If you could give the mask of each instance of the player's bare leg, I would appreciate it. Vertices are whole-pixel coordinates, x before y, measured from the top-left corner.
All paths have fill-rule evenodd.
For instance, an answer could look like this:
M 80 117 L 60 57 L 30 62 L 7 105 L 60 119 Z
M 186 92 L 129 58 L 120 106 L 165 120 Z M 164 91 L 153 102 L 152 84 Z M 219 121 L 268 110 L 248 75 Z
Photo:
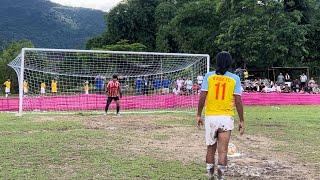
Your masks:
M 223 175 L 226 170 L 227 172 L 227 160 L 228 146 L 231 134 L 231 131 L 220 131 L 219 129 L 218 138 L 218 170 L 217 168 L 218 174 L 218 179 L 223 179 Z
M 211 177 L 214 175 L 214 169 L 215 159 L 215 155 L 217 147 L 217 143 L 213 144 L 215 145 L 211 145 L 207 146 L 207 153 L 206 158 L 207 168 L 207 172 L 210 178 Z

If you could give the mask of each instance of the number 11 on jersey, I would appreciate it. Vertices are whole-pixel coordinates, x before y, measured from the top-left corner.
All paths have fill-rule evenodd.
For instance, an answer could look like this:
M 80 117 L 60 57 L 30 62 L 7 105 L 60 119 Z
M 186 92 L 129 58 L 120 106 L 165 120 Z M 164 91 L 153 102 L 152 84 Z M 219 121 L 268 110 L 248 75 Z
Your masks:
M 216 91 L 216 100 L 219 100 L 219 95 L 220 89 L 222 86 L 222 95 L 221 99 L 224 100 L 225 98 L 226 83 L 221 84 L 223 83 L 217 83 L 216 85 L 215 83 Z

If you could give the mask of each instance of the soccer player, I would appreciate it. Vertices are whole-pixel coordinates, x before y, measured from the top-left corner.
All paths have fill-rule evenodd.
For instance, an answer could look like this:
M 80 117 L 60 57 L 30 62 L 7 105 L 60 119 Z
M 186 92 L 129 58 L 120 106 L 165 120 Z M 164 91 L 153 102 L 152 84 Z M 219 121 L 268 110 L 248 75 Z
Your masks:
M 41 82 L 40 89 L 40 94 L 43 95 L 45 94 L 46 85 L 45 82 Z
M 163 87 L 162 91 L 162 94 L 169 94 L 170 90 L 169 88 L 171 84 L 171 81 L 165 76 L 162 80 L 161 85 L 162 83 L 162 89 Z
M 241 136 L 244 132 L 244 123 L 243 108 L 241 96 L 242 93 L 241 88 L 241 84 L 239 76 L 229 72 L 228 69 L 231 68 L 232 62 L 232 56 L 227 52 L 224 51 L 217 54 L 216 61 L 216 71 L 210 72 L 205 75 L 202 85 L 196 120 L 199 127 L 204 124 L 201 117 L 203 109 L 205 105 L 205 131 L 207 150 L 206 160 L 207 166 L 207 171 L 210 178 L 212 178 L 214 174 L 215 153 L 218 148 L 218 162 L 217 169 L 218 179 L 223 179 L 223 175 L 227 168 L 227 158 L 228 146 L 231 134 L 234 127 L 234 121 L 232 117 L 234 114 L 233 110 L 234 102 L 240 119 L 239 125 L 239 129 Z
M 121 88 L 120 84 L 118 80 L 118 76 L 117 75 L 113 75 L 113 79 L 109 81 L 106 87 L 106 92 L 108 97 L 107 99 L 107 103 L 105 109 L 105 113 L 107 114 L 109 107 L 113 99 L 115 101 L 116 105 L 116 107 L 117 115 L 121 115 L 119 113 L 120 109 L 120 105 L 119 101 L 122 96 Z
M 29 87 L 28 83 L 29 82 L 25 80 L 23 84 L 23 91 L 25 95 L 28 94 Z
M 51 82 L 51 93 L 57 93 L 57 81 L 53 79 Z
M 6 93 L 5 97 L 7 98 L 9 96 L 11 88 L 11 80 L 9 79 L 6 80 L 8 81 L 5 81 L 3 85 L 5 86 L 5 95 Z
M 84 86 L 85 87 L 83 87 L 86 95 L 90 94 L 89 93 L 89 82 L 87 81 L 85 81 Z
M 102 93 L 104 89 L 105 83 L 105 78 L 106 77 L 99 75 L 95 77 L 95 85 L 97 90 L 99 94 L 103 94 Z

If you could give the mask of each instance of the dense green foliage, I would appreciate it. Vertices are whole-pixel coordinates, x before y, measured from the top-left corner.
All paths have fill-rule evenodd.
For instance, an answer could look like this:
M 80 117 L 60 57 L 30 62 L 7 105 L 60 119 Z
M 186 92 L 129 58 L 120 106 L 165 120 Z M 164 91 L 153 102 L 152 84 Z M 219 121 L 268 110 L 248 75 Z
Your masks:
M 31 40 L 36 47 L 57 48 L 83 48 L 86 41 L 90 38 L 99 35 L 104 31 L 105 27 L 103 16 L 104 12 L 89 9 L 65 7 L 46 0 L 0 0 L 0 49 L 2 49 L 9 43 L 16 40 L 27 39 Z
M 17 57 L 20 52 L 22 48 L 30 48 L 34 47 L 34 46 L 31 41 L 25 40 L 23 40 L 15 42 L 9 44 L 4 51 L 0 51 L 0 80 L 1 86 L 8 78 L 11 80 L 13 89 L 13 93 L 18 93 L 16 92 L 18 89 L 18 81 L 17 76 L 14 70 L 7 65 L 13 60 L 13 59 Z M 1 94 L 2 92 L 2 91 L 0 92 Z
M 134 43 L 130 44 L 127 40 L 122 40 L 112 45 L 106 45 L 100 48 L 97 48 L 97 49 L 113 51 L 137 51 L 139 52 L 148 50 L 146 49 L 148 48 L 144 45 L 140 43 Z
M 222 50 L 227 50 L 231 52 L 238 66 L 260 67 L 264 68 L 272 66 L 300 66 L 304 65 L 315 66 L 319 66 L 320 52 L 319 38 L 320 34 L 320 14 L 319 1 L 315 0 L 287 0 L 283 1 L 265 0 L 258 1 L 246 0 L 227 0 L 223 1 L 217 0 L 199 0 L 195 1 L 185 0 L 152 0 L 148 1 L 136 0 L 129 0 L 120 4 L 111 10 L 106 16 L 108 28 L 104 34 L 87 42 L 87 48 L 92 49 L 114 44 L 119 41 L 126 40 L 130 43 L 141 43 L 147 46 L 147 50 L 151 51 L 174 52 L 201 53 L 208 53 L 213 57 L 218 52 Z

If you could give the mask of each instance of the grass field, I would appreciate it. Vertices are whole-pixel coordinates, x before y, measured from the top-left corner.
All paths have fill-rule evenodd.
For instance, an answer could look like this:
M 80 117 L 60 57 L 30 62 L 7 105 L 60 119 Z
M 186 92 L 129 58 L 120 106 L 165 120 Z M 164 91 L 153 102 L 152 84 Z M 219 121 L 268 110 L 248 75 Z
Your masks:
M 82 113 L 72 115 L 46 114 L 28 114 L 18 118 L 13 114 L 0 113 L 0 179 L 206 179 L 204 168 L 204 157 L 206 148 L 204 142 L 204 130 L 195 128 L 194 123 L 194 114 L 186 113 L 159 113 L 152 114 L 125 114 L 121 117 L 105 116 L 96 114 Z M 231 158 L 229 163 L 230 167 L 228 174 L 229 179 L 320 179 L 320 106 L 281 106 L 279 107 L 245 107 L 247 126 L 246 135 L 239 137 L 238 132 L 234 131 L 232 141 L 244 155 L 239 158 Z

